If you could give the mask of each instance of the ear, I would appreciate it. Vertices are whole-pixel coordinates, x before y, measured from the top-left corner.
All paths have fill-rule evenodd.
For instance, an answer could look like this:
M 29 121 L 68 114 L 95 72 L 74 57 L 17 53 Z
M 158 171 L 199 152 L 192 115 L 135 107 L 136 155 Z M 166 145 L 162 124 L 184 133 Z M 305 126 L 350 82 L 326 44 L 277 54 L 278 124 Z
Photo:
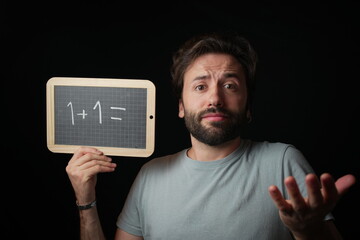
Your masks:
M 179 110 L 178 115 L 180 118 L 184 118 L 184 114 L 185 116 L 184 112 L 184 108 L 183 104 L 182 99 L 179 99 Z

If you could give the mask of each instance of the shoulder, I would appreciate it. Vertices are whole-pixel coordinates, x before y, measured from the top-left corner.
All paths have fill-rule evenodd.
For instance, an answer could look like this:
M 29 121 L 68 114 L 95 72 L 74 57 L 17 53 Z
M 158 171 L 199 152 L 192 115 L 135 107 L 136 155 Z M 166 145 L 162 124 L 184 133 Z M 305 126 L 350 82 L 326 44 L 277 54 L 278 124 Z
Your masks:
M 267 162 L 264 164 L 271 164 L 287 166 L 296 165 L 308 165 L 307 161 L 302 152 L 292 144 L 280 142 L 260 141 L 249 141 L 248 150 L 248 156 L 260 163 L 261 162 Z
M 144 186 L 153 185 L 159 185 L 159 184 L 167 181 L 169 177 L 173 177 L 182 169 L 181 166 L 182 160 L 187 150 L 183 150 L 175 153 L 154 158 L 145 163 L 141 168 L 137 175 L 135 182 L 141 186 L 140 188 L 144 188 Z
M 166 155 L 159 157 L 154 158 L 144 164 L 141 169 L 142 172 L 155 171 L 159 171 L 168 170 L 173 167 L 177 165 L 184 156 L 186 153 L 187 149 L 185 149 L 178 152 L 171 154 Z
M 265 141 L 261 142 L 251 141 L 249 149 L 250 155 L 253 155 L 256 160 L 262 162 L 267 168 L 283 169 L 285 175 L 301 175 L 302 178 L 302 173 L 306 173 L 313 172 L 313 170 L 309 163 L 301 151 L 292 144 L 285 143 L 281 142 L 271 142 Z
M 294 145 L 286 143 L 280 142 L 260 141 L 249 141 L 249 151 L 258 154 L 263 154 L 269 156 L 279 156 L 298 154 L 302 155 L 301 153 Z

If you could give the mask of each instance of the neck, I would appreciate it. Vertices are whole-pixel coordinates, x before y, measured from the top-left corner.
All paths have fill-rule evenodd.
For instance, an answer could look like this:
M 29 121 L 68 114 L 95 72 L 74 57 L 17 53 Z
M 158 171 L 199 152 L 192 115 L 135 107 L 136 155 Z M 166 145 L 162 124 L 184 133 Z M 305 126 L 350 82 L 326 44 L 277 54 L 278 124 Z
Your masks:
M 227 156 L 233 152 L 234 150 L 240 146 L 241 141 L 240 137 L 238 137 L 234 139 L 217 146 L 210 146 L 201 142 L 198 141 L 198 140 L 191 136 L 191 140 L 192 146 L 187 153 L 190 158 L 194 160 L 203 161 L 212 161 L 221 159 Z

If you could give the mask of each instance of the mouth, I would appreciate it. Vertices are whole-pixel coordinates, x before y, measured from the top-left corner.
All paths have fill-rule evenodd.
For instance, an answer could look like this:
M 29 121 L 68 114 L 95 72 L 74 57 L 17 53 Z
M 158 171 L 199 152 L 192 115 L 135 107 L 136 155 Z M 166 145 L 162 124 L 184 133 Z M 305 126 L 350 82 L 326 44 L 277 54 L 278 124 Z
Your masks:
M 204 119 L 208 121 L 210 121 L 217 122 L 226 120 L 228 118 L 227 115 L 219 113 L 207 113 L 209 114 L 204 114 L 202 117 L 202 119 Z

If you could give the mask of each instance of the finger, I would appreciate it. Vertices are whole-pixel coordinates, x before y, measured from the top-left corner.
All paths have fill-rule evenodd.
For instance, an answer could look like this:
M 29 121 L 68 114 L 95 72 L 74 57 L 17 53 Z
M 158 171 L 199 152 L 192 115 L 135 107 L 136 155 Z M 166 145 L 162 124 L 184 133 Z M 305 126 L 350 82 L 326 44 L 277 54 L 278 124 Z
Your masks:
M 91 171 L 101 172 L 105 172 L 112 171 L 115 169 L 116 165 L 116 163 L 113 163 L 109 161 L 96 160 L 94 159 L 92 160 L 87 162 L 80 166 L 79 167 L 80 172 L 82 170 L 95 169 Z
M 335 203 L 338 199 L 339 195 L 337 191 L 336 186 L 334 180 L 330 174 L 326 173 L 325 173 L 320 176 L 320 178 L 322 186 L 322 195 L 323 193 L 325 203 L 331 204 L 335 204 Z
M 321 186 L 320 182 L 315 174 L 308 174 L 305 179 L 307 189 L 308 197 L 308 202 L 311 208 L 317 208 L 323 204 L 323 198 L 321 190 Z
M 112 159 L 111 158 L 107 156 L 102 154 L 92 153 L 86 153 L 86 154 L 82 156 L 77 160 L 76 165 L 81 165 L 88 161 L 95 160 L 107 162 L 111 162 Z
M 102 154 L 104 153 L 99 150 L 95 148 L 91 147 L 82 147 L 84 146 L 80 147 L 74 152 L 73 156 L 70 160 L 69 163 L 71 163 L 75 161 L 82 156 L 88 153 L 92 153 L 100 155 L 104 155 Z
M 351 175 L 352 174 L 348 174 L 344 176 L 343 176 L 336 181 L 335 184 L 338 192 L 341 196 L 346 193 L 349 189 L 349 188 L 355 184 L 356 180 L 355 176 Z
M 115 163 L 104 163 L 100 164 L 95 164 L 90 166 L 83 170 L 87 173 L 85 174 L 89 176 L 94 176 L 98 174 L 99 173 L 111 172 L 115 171 L 116 165 Z
M 290 176 L 291 177 L 288 177 L 284 180 L 286 188 L 291 200 L 293 209 L 297 212 L 301 212 L 305 211 L 306 207 L 306 204 L 304 199 L 299 190 L 298 186 L 294 177 Z
M 286 214 L 290 214 L 292 211 L 292 206 L 284 199 L 282 194 L 279 190 L 275 185 L 271 185 L 268 189 L 269 194 L 277 208 L 282 212 Z

